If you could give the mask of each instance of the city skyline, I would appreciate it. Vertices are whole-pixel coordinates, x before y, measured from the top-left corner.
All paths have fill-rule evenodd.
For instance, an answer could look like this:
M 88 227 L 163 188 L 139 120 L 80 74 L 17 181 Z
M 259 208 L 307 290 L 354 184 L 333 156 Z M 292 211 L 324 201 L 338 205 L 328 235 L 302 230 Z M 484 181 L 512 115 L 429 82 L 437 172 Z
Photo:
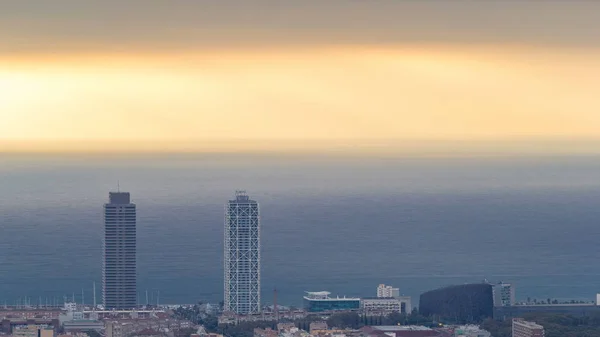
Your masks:
M 600 206 L 600 1 L 472 0 L 287 1 L 265 0 L 0 0 L 0 334 L 9 337 L 409 337 L 487 337 L 600 336 L 600 293 L 597 270 Z

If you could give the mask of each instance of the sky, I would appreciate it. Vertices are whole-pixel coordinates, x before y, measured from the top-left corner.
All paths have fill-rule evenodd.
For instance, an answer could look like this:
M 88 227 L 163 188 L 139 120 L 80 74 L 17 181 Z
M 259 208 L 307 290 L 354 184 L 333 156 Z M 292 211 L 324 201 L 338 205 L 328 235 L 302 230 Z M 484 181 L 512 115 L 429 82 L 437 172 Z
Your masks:
M 372 0 L 285 1 L 99 0 L 5 0 L 0 3 L 0 151 L 45 150 L 137 149 L 194 150 L 259 148 L 286 147 L 293 143 L 315 148 L 330 147 L 336 144 L 403 144 L 435 141 L 462 144 L 496 144 L 526 140 L 578 141 L 582 144 L 596 144 L 600 137 L 600 100 L 596 97 L 600 82 L 600 1 L 432 1 Z

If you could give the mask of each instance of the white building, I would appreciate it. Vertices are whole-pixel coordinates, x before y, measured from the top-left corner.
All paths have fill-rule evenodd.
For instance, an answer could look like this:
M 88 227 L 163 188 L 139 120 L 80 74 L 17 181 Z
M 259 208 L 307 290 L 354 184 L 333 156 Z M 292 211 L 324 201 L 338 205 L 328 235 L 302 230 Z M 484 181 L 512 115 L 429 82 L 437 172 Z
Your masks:
M 401 297 L 400 296 L 393 298 L 394 297 L 361 298 L 361 309 L 367 314 L 385 314 L 393 312 L 397 312 L 407 314 L 411 314 L 411 298 L 408 296 Z
M 464 326 L 459 326 L 455 328 L 454 333 L 454 337 L 491 337 L 491 333 L 487 331 L 482 329 L 478 326 L 474 325 L 466 325 Z
M 261 308 L 260 301 L 261 295 L 260 291 L 261 287 L 260 226 L 259 204 L 253 200 L 243 191 L 237 191 L 235 199 L 228 202 L 225 209 L 224 258 L 224 311 L 245 315 L 259 313 Z
M 533 322 L 526 321 L 522 319 L 518 318 L 514 318 L 512 322 L 512 337 L 544 337 L 545 333 L 543 326 L 537 324 Z
M 493 285 L 493 294 L 494 306 L 498 307 L 509 306 L 513 306 L 515 303 L 515 290 L 513 285 L 509 283 L 501 283 L 503 282 Z
M 380 284 L 377 289 L 377 297 L 382 298 L 387 298 L 398 297 L 400 296 L 399 289 L 400 288 L 394 288 L 391 286 L 387 286 L 384 284 Z
M 62 308 L 66 311 L 73 312 L 77 310 L 77 304 L 73 302 L 65 302 L 64 304 L 64 308 Z

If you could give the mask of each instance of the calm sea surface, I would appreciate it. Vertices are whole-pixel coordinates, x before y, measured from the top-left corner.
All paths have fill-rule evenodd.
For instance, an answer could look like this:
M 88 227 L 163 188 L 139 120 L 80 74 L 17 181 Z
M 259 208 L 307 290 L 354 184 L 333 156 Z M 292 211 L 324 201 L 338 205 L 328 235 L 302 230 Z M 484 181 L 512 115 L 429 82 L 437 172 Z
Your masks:
M 300 305 L 303 291 L 327 290 L 340 295 L 373 297 L 377 284 L 384 283 L 399 287 L 403 293 L 417 297 L 422 292 L 441 286 L 484 280 L 515 282 L 519 298 L 593 299 L 600 288 L 600 157 L 579 157 L 476 159 L 409 159 L 241 156 L 216 156 L 97 157 L 1 155 L 0 160 L 0 304 L 11 304 L 28 295 L 35 303 L 74 293 L 79 302 L 83 288 L 86 302 L 91 303 L 93 281 L 100 299 L 101 273 L 102 205 L 120 180 L 121 190 L 130 191 L 138 209 L 138 261 L 140 293 L 147 289 L 151 298 L 160 290 L 160 303 L 191 303 L 198 300 L 217 302 L 222 299 L 222 252 L 224 203 L 239 189 L 244 189 L 262 205 L 263 302 L 272 302 L 272 289 L 277 286 L 280 303 Z

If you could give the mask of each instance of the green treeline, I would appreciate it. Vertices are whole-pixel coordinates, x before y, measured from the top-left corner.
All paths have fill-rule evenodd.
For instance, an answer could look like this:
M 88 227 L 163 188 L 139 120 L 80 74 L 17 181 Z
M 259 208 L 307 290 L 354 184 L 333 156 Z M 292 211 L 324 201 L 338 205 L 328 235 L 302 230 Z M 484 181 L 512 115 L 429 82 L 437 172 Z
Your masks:
M 543 326 L 545 331 L 545 337 L 600 337 L 600 314 L 581 317 L 577 317 L 565 314 L 554 314 L 530 313 L 524 315 L 523 318 L 528 321 L 531 321 Z M 489 331 L 493 337 L 512 337 L 512 323 L 510 320 L 500 321 L 489 319 L 483 322 L 482 328 Z

